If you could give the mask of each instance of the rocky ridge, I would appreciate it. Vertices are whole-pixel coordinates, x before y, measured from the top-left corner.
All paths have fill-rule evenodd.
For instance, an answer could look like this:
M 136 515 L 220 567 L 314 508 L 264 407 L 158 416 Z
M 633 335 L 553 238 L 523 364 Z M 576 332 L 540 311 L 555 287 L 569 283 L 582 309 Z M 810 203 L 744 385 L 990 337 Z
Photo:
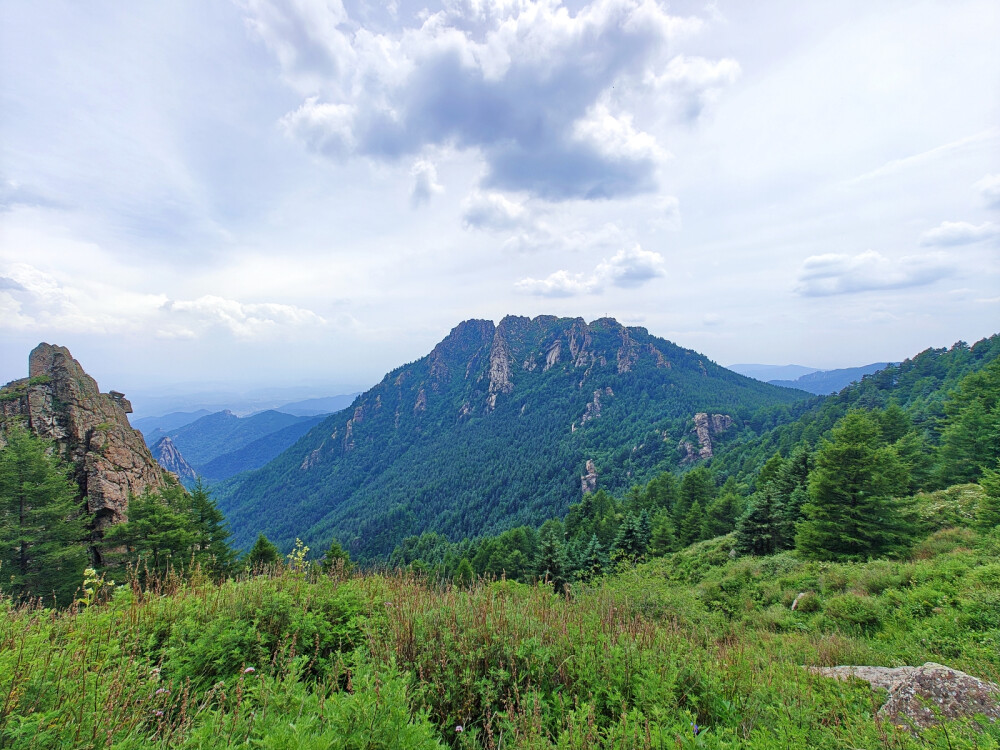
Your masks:
M 29 377 L 11 382 L 0 389 L 0 447 L 5 446 L 4 432 L 18 425 L 55 444 L 60 456 L 74 466 L 73 477 L 79 488 L 79 497 L 94 516 L 94 529 L 98 532 L 109 525 L 125 520 L 129 496 L 164 488 L 177 478 L 170 477 L 154 459 L 139 432 L 131 427 L 126 415 L 132 411 L 129 401 L 120 392 L 101 393 L 96 381 L 88 375 L 65 347 L 41 343 L 29 354 Z
M 681 438 L 677 446 L 686 453 L 682 461 L 689 462 L 701 459 L 708 459 L 714 456 L 712 438 L 721 434 L 730 428 L 734 423 L 733 417 L 725 414 L 710 414 L 698 411 L 693 418 L 694 427 L 692 431 L 697 439 L 698 445 L 697 451 L 688 437 Z

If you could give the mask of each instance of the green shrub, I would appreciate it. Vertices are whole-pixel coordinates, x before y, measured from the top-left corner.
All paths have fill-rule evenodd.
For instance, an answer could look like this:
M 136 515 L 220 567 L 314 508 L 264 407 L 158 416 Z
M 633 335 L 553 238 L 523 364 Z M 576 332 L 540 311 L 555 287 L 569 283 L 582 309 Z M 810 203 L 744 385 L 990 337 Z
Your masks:
M 882 608 L 876 599 L 851 593 L 847 593 L 829 598 L 823 608 L 824 615 L 838 628 L 851 632 L 870 632 L 881 626 L 884 614 Z

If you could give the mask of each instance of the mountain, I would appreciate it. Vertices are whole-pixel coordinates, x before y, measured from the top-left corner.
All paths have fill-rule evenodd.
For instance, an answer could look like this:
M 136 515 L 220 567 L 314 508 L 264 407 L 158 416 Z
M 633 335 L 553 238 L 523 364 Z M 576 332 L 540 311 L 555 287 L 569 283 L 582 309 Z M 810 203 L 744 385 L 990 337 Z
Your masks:
M 121 392 L 101 393 L 97 382 L 88 375 L 65 347 L 41 343 L 29 355 L 29 377 L 11 382 L 0 389 L 0 448 L 4 445 L 3 433 L 16 425 L 22 425 L 38 436 L 54 442 L 61 458 L 74 465 L 73 478 L 79 488 L 79 499 L 94 516 L 94 528 L 99 530 L 124 520 L 129 496 L 142 494 L 146 490 L 160 490 L 177 481 L 165 473 L 152 457 L 139 432 L 131 427 L 127 418 L 132 406 Z
M 255 469 L 265 465 L 291 446 L 313 427 L 324 419 L 326 415 L 320 415 L 306 418 L 266 435 L 243 447 L 216 457 L 199 467 L 199 473 L 208 481 L 219 481 L 244 471 Z
M 326 418 L 290 449 L 261 469 L 239 476 L 217 487 L 218 506 L 228 515 L 237 545 L 247 545 L 261 531 L 286 548 L 297 536 L 316 549 L 336 536 L 357 557 L 388 555 L 402 537 L 432 529 L 457 539 L 496 531 L 562 514 L 588 488 L 623 489 L 662 466 L 675 467 L 692 454 L 683 445 L 697 440 L 696 458 L 716 427 L 715 442 L 735 439 L 756 410 L 795 403 L 803 394 L 752 380 L 719 366 L 702 355 L 606 317 L 588 324 L 581 319 L 507 316 L 497 326 L 486 320 L 470 320 L 459 325 L 425 357 L 388 373 L 380 383 L 354 400 L 353 408 Z M 698 414 L 708 427 L 701 432 L 694 421 Z
M 766 382 L 770 382 L 779 379 L 795 379 L 819 371 L 818 368 L 809 367 L 798 365 L 739 364 L 732 364 L 727 368 L 742 375 Z
M 174 412 L 160 416 L 152 417 L 146 417 L 130 420 L 133 428 L 137 429 L 145 435 L 158 431 L 162 433 L 177 429 L 191 423 L 204 416 L 208 415 L 213 412 L 203 409 L 191 412 Z
M 349 407 L 359 393 L 348 394 L 302 400 L 285 404 L 280 407 L 281 412 L 298 416 L 314 416 L 331 414 Z
M 793 380 L 768 379 L 771 384 L 790 388 L 797 388 L 818 395 L 825 395 L 838 392 L 853 382 L 861 380 L 863 376 L 868 375 L 883 369 L 892 363 L 882 362 L 851 368 L 847 368 L 824 371 L 817 371 L 803 375 Z
M 197 474 L 195 470 L 183 457 L 169 436 L 164 435 L 151 449 L 151 454 L 163 468 L 177 475 L 181 482 L 187 486 L 193 484 L 197 478 Z
M 144 436 L 148 445 L 156 445 L 165 437 L 171 438 L 171 449 L 182 455 L 184 460 L 200 475 L 208 479 L 224 479 L 236 473 L 261 466 L 281 453 L 318 422 L 317 417 L 302 417 L 271 410 L 240 418 L 231 411 L 225 410 L 204 416 L 191 423 L 170 431 L 154 430 Z

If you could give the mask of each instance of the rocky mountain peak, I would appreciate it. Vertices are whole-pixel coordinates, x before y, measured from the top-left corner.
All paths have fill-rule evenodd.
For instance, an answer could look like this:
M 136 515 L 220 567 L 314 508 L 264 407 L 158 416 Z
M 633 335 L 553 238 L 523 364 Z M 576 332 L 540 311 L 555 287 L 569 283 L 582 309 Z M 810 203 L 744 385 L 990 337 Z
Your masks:
M 123 393 L 115 391 L 101 393 L 97 382 L 88 375 L 65 347 L 42 343 L 29 354 L 29 378 L 13 381 L 0 389 L 0 448 L 5 444 L 3 433 L 13 425 L 21 425 L 40 437 L 54 442 L 62 458 L 72 464 L 81 502 L 86 502 L 88 512 L 94 513 L 96 530 L 124 520 L 129 496 L 166 487 L 170 480 L 153 458 L 140 433 L 131 427 L 126 416 L 133 409 Z
M 161 467 L 177 475 L 182 482 L 194 482 L 197 478 L 197 472 L 187 461 L 169 436 L 164 436 L 151 448 L 151 453 Z

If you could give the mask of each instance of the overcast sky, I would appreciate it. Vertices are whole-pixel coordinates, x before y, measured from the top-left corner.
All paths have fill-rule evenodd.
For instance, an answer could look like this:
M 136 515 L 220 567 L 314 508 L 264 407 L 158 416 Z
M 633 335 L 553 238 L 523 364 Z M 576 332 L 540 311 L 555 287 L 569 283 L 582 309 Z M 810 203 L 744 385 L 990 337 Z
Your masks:
M 795 363 L 828 369 L 903 358 L 928 347 L 975 340 L 1000 330 L 1000 6 L 995 0 L 663 3 L 652 0 L 446 0 L 438 3 L 353 0 L 11 1 L 0 4 L 0 383 L 25 375 L 27 352 L 41 340 L 68 346 L 104 388 L 136 389 L 194 381 L 287 385 L 370 385 L 391 368 L 422 356 L 460 320 L 508 315 L 614 316 L 721 362 Z

